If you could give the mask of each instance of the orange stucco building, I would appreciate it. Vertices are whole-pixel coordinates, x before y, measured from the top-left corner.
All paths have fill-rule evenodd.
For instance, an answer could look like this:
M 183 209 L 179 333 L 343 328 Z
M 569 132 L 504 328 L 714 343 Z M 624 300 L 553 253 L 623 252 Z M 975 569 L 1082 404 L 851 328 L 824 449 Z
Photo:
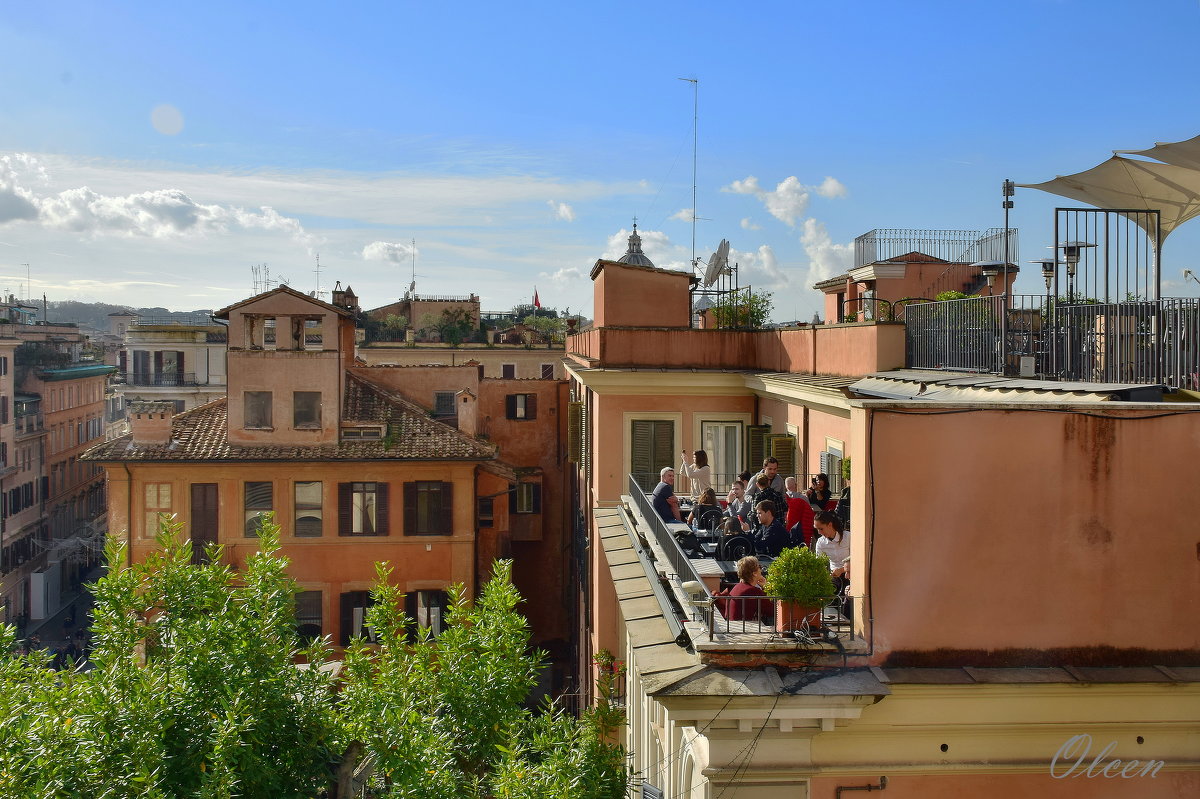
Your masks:
M 584 654 L 608 648 L 624 663 L 629 745 L 638 777 L 675 797 L 830 797 L 848 790 L 889 790 L 888 796 L 1178 796 L 1200 785 L 1195 743 L 1200 733 L 1200 589 L 1194 521 L 1200 509 L 1187 465 L 1200 447 L 1200 406 L 1153 386 L 1024 380 L 905 368 L 905 325 L 873 321 L 762 331 L 693 329 L 683 315 L 652 316 L 687 301 L 687 281 L 645 265 L 600 261 L 593 271 L 597 325 L 567 339 L 570 394 L 576 404 L 578 507 L 589 529 L 588 570 L 578 593 Z M 784 475 L 829 472 L 835 488 L 848 458 L 854 485 L 848 536 L 851 610 L 827 638 L 807 641 L 739 630 L 715 611 L 711 596 L 732 565 L 687 555 L 643 496 L 664 465 L 679 468 L 680 450 L 706 449 L 719 495 L 741 469 L 756 470 L 765 454 L 777 455 Z M 1092 746 L 1078 778 L 1068 775 L 1063 748 L 1086 735 Z M 1140 762 L 1119 786 L 1112 776 L 1134 759 Z M 633 281 L 639 290 L 611 297 L 609 290 Z M 690 493 L 682 476 L 675 492 Z
M 86 460 L 104 465 L 109 477 L 111 533 L 128 541 L 128 558 L 139 559 L 155 546 L 154 535 L 162 513 L 177 516 L 196 548 L 217 542 L 235 566 L 256 549 L 261 515 L 272 511 L 281 528 L 282 548 L 303 591 L 297 599 L 298 620 L 308 632 L 330 635 L 338 645 L 360 631 L 377 561 L 393 566 L 391 578 L 406 591 L 410 614 L 423 626 L 438 628 L 445 604 L 444 588 L 457 582 L 473 593 L 496 557 L 516 557 L 516 572 L 539 589 L 530 599 L 540 600 L 563 586 L 561 470 L 558 459 L 560 381 L 481 381 L 477 367 L 367 367 L 356 361 L 354 351 L 354 297 L 335 291 L 330 304 L 282 287 L 223 309 L 215 316 L 229 320 L 228 396 L 175 416 L 171 403 L 132 403 L 132 433 L 91 449 Z M 563 614 L 555 615 L 556 602 L 534 614 L 535 634 L 567 663 Z M 505 445 L 512 449 L 519 467 L 500 453 Z

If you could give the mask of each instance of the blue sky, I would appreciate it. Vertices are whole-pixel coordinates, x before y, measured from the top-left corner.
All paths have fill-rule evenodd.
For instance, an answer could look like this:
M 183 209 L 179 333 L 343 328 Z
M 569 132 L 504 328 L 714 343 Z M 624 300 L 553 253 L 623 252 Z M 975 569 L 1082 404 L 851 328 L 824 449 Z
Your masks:
M 680 77 L 699 79 L 698 256 L 728 237 L 746 283 L 775 291 L 777 319 L 809 319 L 820 303 L 811 283 L 845 269 L 853 237 L 874 228 L 980 229 L 1002 225 L 1000 182 L 1036 182 L 1089 168 L 1119 149 L 1143 148 L 1200 134 L 1196 102 L 1200 1 L 1146 3 L 1075 0 L 793 3 L 361 3 L 347 9 L 314 3 L 9 3 L 0 17 L 0 288 L 23 293 L 29 263 L 32 295 L 186 309 L 224 306 L 251 294 L 251 265 L 264 263 L 298 289 L 313 290 L 319 252 L 322 289 L 349 282 L 369 307 L 399 297 L 410 279 L 410 241 L 416 239 L 419 292 L 480 294 L 486 309 L 507 309 L 538 290 L 543 303 L 591 313 L 590 267 L 597 258 L 620 255 L 634 215 L 656 265 L 686 267 L 690 254 L 692 90 Z M 1021 229 L 1022 261 L 1047 254 L 1055 205 L 1077 205 L 1037 191 L 1019 190 L 1011 222 Z M 1195 222 L 1175 233 L 1163 252 L 1166 294 L 1193 294 L 1179 275 L 1197 267 Z M 1040 293 L 1036 268 L 1027 266 L 1017 290 Z

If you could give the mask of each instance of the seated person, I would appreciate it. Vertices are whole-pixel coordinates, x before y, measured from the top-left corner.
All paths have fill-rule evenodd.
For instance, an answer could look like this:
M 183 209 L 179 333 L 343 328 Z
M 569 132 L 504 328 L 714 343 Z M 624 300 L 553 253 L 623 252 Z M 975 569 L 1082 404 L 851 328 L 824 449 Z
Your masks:
M 744 556 L 737 563 L 738 584 L 731 589 L 728 594 L 719 595 L 717 606 L 728 621 L 769 621 L 773 614 L 772 603 L 769 599 L 751 599 L 742 597 L 766 597 L 762 587 L 765 581 L 759 561 L 755 556 Z
M 704 490 L 688 517 L 687 523 L 694 528 L 702 524 L 711 524 L 713 519 L 719 516 L 722 512 L 716 498 L 715 490 L 710 487 Z M 704 518 L 712 513 L 712 517 Z
M 673 468 L 669 466 L 663 468 L 660 472 L 660 481 L 652 491 L 652 505 L 664 522 L 683 522 L 678 499 L 674 494 L 673 487 L 675 480 L 675 473 Z
M 822 511 L 816 515 L 814 524 L 818 535 L 814 551 L 819 555 L 828 556 L 835 589 L 841 596 L 850 583 L 849 572 L 850 541 L 848 532 L 844 530 L 842 519 L 833 511 Z M 849 616 L 850 603 L 848 596 L 843 603 L 842 609 L 843 615 Z
M 832 495 L 829 489 L 829 479 L 827 474 L 820 473 L 812 478 L 810 489 L 806 489 L 805 496 L 816 511 L 822 511 L 826 510 L 827 503 L 832 499 Z
M 760 553 L 775 557 L 791 543 L 782 519 L 776 518 L 774 504 L 768 500 L 763 500 L 758 503 L 756 510 L 758 524 L 753 533 L 756 548 Z M 751 527 L 743 521 L 742 525 L 743 531 L 750 531 Z
M 780 492 L 771 487 L 769 477 L 760 474 L 755 480 L 755 489 L 752 495 L 747 495 L 754 503 L 755 509 L 760 501 L 771 501 L 775 510 L 775 515 L 783 519 L 787 512 L 787 505 L 786 500 Z
M 798 491 L 798 487 L 797 478 L 794 476 L 788 476 L 785 480 L 785 488 L 784 495 L 786 499 L 801 498 L 805 496 L 803 492 Z
M 813 509 L 802 493 L 798 498 L 787 498 L 788 510 L 785 523 L 794 546 L 800 546 L 811 547 L 814 533 L 813 524 L 815 514 Z
M 749 521 L 753 508 L 751 501 L 745 496 L 745 482 L 739 479 L 735 481 L 728 495 L 727 500 L 726 516 L 732 519 L 736 518 L 745 521 Z M 735 533 L 739 528 L 734 528 Z

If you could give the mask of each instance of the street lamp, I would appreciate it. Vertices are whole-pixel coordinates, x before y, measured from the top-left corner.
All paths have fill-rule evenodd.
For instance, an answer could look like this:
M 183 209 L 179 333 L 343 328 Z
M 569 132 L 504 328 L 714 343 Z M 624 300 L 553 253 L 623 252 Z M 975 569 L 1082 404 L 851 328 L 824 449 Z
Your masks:
M 1029 263 L 1041 265 L 1041 272 L 1044 279 L 1047 293 L 1048 295 L 1054 280 L 1056 269 L 1056 260 L 1052 258 L 1043 258 L 1029 261 Z
M 1066 264 L 1066 269 L 1068 280 L 1068 303 L 1073 301 L 1076 274 L 1082 250 L 1096 246 L 1095 244 L 1084 241 L 1069 241 L 1058 244 L 1054 248 L 1063 250 L 1063 258 Z
M 991 294 L 997 277 L 1001 272 L 1001 268 L 1005 266 L 1005 262 L 996 260 L 991 260 L 987 261 L 980 261 L 972 263 L 971 266 L 980 269 L 981 273 L 986 280 L 989 290 L 989 294 Z

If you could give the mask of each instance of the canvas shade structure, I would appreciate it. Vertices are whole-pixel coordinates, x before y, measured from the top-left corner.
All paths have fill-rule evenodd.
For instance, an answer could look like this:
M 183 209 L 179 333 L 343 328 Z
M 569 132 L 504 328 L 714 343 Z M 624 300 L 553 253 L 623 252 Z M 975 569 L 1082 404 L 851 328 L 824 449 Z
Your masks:
M 1163 163 L 1175 166 L 1200 170 L 1200 135 L 1187 140 L 1171 143 L 1158 143 L 1152 148 L 1144 150 L 1131 150 L 1113 151 L 1119 155 L 1126 154 L 1139 155 L 1155 159 Z
M 1017 184 L 1023 188 L 1033 188 L 1077 200 L 1102 209 L 1159 211 L 1162 241 L 1181 224 L 1200 214 L 1200 169 L 1131 159 L 1115 155 L 1107 161 L 1085 171 L 1036 184 Z M 1153 242 L 1156 231 L 1145 228 L 1145 222 L 1138 221 Z

